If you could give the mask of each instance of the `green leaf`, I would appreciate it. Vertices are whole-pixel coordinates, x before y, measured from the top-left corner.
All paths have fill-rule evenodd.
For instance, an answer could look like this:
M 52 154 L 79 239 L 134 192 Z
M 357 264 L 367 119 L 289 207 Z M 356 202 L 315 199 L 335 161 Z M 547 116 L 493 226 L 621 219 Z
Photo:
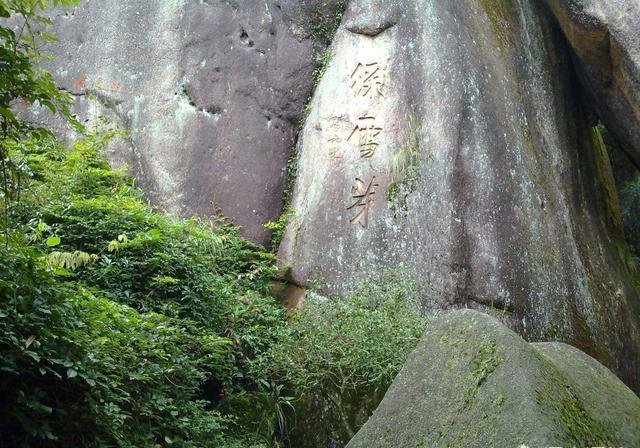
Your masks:
M 49 247 L 53 247 L 58 246 L 61 242 L 61 241 L 60 237 L 56 236 L 51 236 L 46 239 L 46 245 Z
M 50 111 L 50 112 L 55 114 L 56 112 L 56 108 L 53 102 L 52 102 L 48 100 L 43 100 L 40 102 L 42 106 L 47 107 Z
M 70 369 L 67 369 L 67 377 L 70 378 L 75 378 L 77 375 L 78 374 L 76 370 L 72 368 L 68 368 Z
M 12 111 L 7 108 L 4 108 L 0 107 L 0 115 L 4 116 L 8 121 L 12 123 L 16 123 L 17 122 L 17 118 L 15 116 Z
M 155 239 L 162 237 L 160 236 L 162 235 L 160 230 L 155 228 L 154 229 L 150 229 L 147 233 L 150 238 Z
M 25 347 L 27 348 L 35 341 L 36 337 L 35 335 L 31 335 L 26 341 L 25 343 Z

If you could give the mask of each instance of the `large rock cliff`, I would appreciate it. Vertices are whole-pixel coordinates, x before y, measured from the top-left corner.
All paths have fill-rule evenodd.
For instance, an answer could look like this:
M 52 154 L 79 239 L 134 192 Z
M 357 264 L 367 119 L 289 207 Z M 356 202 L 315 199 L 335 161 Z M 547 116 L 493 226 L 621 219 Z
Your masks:
M 625 0 L 546 0 L 571 46 L 577 73 L 585 91 L 596 108 L 602 120 L 615 135 L 635 161 L 636 165 L 640 165 L 640 27 L 638 23 L 640 16 L 640 2 Z
M 291 281 L 304 286 L 319 285 L 324 291 L 341 293 L 354 287 L 362 278 L 399 268 L 422 283 L 426 307 L 471 307 L 498 313 L 529 340 L 559 340 L 569 342 L 604 362 L 636 387 L 640 387 L 640 301 L 630 277 L 615 188 L 595 116 L 580 95 L 564 39 L 541 2 L 526 0 L 444 2 L 426 0 L 352 1 L 332 47 L 332 59 L 317 90 L 299 145 L 299 170 L 292 204 L 295 211 L 280 249 L 281 258 L 291 266 Z
M 58 57 L 52 68 L 60 85 L 78 97 L 77 113 L 91 125 L 99 115 L 131 132 L 126 140 L 112 147 L 109 156 L 113 164 L 129 168 L 154 204 L 167 211 L 184 215 L 210 216 L 220 212 L 242 228 L 246 237 L 265 243 L 268 236 L 262 224 L 276 218 L 281 209 L 286 167 L 304 104 L 312 89 L 316 55 L 325 45 L 339 9 L 337 0 L 299 2 L 295 0 L 228 0 L 194 1 L 190 0 L 94 1 L 83 0 L 78 6 L 56 16 L 53 32 L 62 42 L 47 49 Z

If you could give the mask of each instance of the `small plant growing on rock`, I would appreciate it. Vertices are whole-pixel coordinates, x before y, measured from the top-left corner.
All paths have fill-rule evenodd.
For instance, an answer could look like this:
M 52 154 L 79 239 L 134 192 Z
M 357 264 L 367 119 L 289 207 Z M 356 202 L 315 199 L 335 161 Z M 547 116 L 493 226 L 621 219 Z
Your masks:
M 421 142 L 423 135 L 422 129 L 413 116 L 407 114 L 408 133 L 405 142 L 397 151 L 391 163 L 391 173 L 392 181 L 387 190 L 387 197 L 394 215 L 401 210 L 407 211 L 407 200 L 409 195 L 415 191 L 418 182 L 420 178 L 420 166 Z

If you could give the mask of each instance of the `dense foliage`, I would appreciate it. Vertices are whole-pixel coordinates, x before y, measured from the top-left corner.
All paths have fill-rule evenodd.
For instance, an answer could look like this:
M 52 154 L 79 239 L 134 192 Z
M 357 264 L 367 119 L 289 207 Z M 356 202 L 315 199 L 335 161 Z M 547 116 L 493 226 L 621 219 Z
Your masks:
M 221 442 L 221 426 L 225 421 L 216 413 L 205 409 L 205 402 L 199 399 L 199 388 L 207 373 L 224 355 L 225 339 L 198 331 L 190 322 L 171 319 L 155 313 L 140 314 L 128 307 L 119 305 L 77 283 L 60 282 L 46 265 L 40 253 L 17 239 L 0 253 L 1 279 L 0 284 L 0 346 L 3 350 L 0 365 L 0 390 L 2 394 L 0 437 L 4 446 L 152 446 L 159 441 L 185 442 L 179 446 L 203 446 L 211 441 Z
M 222 437 L 223 419 L 210 409 L 225 388 L 239 383 L 244 358 L 268 339 L 251 337 L 264 320 L 272 319 L 271 327 L 282 321 L 282 311 L 275 301 L 260 295 L 273 271 L 271 256 L 237 236 L 234 229 L 220 229 L 216 234 L 202 222 L 170 220 L 152 212 L 127 177 L 112 171 L 97 153 L 106 140 L 99 138 L 77 143 L 72 151 L 65 151 L 50 140 L 22 142 L 8 146 L 14 159 L 20 160 L 23 188 L 20 202 L 12 204 L 9 235 L 2 257 L 2 395 L 15 397 L 4 404 L 0 437 L 18 446 L 40 446 L 42 437 L 55 441 L 55 446 L 150 446 L 171 443 L 181 446 L 219 446 L 213 442 Z M 261 303 L 272 312 L 260 313 Z
M 42 11 L 49 6 L 70 6 L 79 0 L 0 0 L 0 18 L 14 18 L 14 22 L 1 22 L 0 27 L 0 126 L 3 138 L 20 138 L 26 133 L 48 134 L 46 129 L 38 128 L 23 120 L 12 110 L 14 102 L 18 100 L 48 108 L 52 113 L 59 113 L 68 118 L 71 123 L 79 127 L 79 123 L 73 119 L 70 110 L 72 103 L 71 97 L 58 89 L 51 74 L 39 66 L 41 59 L 50 57 L 40 50 L 44 43 L 56 41 L 55 37 L 45 32 L 44 27 L 51 23 L 50 19 L 42 15 Z
M 51 134 L 47 129 L 37 126 L 23 119 L 15 109 L 16 103 L 45 108 L 66 118 L 78 131 L 82 131 L 82 126 L 71 113 L 72 99 L 67 93 L 59 90 L 51 74 L 40 67 L 40 61 L 51 57 L 41 51 L 41 45 L 58 40 L 44 30 L 51 20 L 43 15 L 43 10 L 49 6 L 70 6 L 79 0 L 0 0 L 0 181 L 2 185 L 3 196 L 10 199 L 11 190 L 20 180 L 16 163 L 9 155 L 5 146 L 7 142 L 17 142 L 30 136 L 43 137 Z M 9 202 L 5 201 L 4 215 L 6 220 Z
M 288 314 L 269 293 L 278 276 L 274 255 L 238 236 L 236 229 L 196 220 L 178 220 L 153 212 L 128 176 L 111 170 L 99 152 L 113 135 L 90 136 L 67 151 L 50 139 L 7 143 L 11 157 L 19 162 L 22 188 L 19 202 L 12 202 L 2 262 L 0 321 L 0 394 L 10 398 L 3 403 L 0 439 L 12 446 L 217 446 L 258 443 L 319 446 L 331 442 L 340 447 L 371 413 L 424 328 L 424 321 L 410 306 L 409 285 L 400 286 L 400 278 L 385 279 L 383 287 L 370 282 L 347 301 L 310 299 L 304 309 Z

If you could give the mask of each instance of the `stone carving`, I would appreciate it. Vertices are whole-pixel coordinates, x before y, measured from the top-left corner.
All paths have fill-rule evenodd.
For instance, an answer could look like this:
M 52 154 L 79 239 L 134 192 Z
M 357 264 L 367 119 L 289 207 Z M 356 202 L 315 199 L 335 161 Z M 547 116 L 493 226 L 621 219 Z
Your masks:
M 401 267 L 405 276 L 419 279 L 424 308 L 470 307 L 498 314 L 528 340 L 557 340 L 574 344 L 605 364 L 640 391 L 640 298 L 625 261 L 625 242 L 619 223 L 606 152 L 599 145 L 586 102 L 575 89 L 573 67 L 543 2 L 530 0 L 508 1 L 499 10 L 480 0 L 453 2 L 422 0 L 395 0 L 384 4 L 413 14 L 389 15 L 398 18 L 396 25 L 373 37 L 348 31 L 348 24 L 357 23 L 362 30 L 379 22 L 376 14 L 369 13 L 371 1 L 352 0 L 332 47 L 332 58 L 315 93 L 309 116 L 300 139 L 298 172 L 292 202 L 297 217 L 287 229 L 280 251 L 281 262 L 291 266 L 290 279 L 299 286 L 320 285 L 324 293 L 346 293 L 364 277 Z M 382 77 L 384 97 L 375 93 L 373 61 L 389 71 Z M 328 140 L 339 137 L 343 160 L 330 160 Z M 412 139 L 411 126 L 421 131 Z M 414 117 L 410 127 L 406 116 Z
M 350 77 L 352 91 L 356 97 L 373 97 L 377 95 L 383 96 L 382 91 L 384 83 L 384 71 L 378 62 L 364 63 L 359 62 Z
M 351 188 L 352 198 L 356 200 L 353 204 L 346 208 L 349 210 L 354 210 L 358 213 L 350 220 L 351 225 L 359 224 L 362 228 L 367 229 L 368 225 L 369 210 L 371 205 L 374 201 L 373 197 L 375 194 L 374 188 L 380 186 L 375 183 L 375 176 L 373 176 L 371 180 L 366 184 L 362 179 L 358 178 L 355 179 L 355 185 Z
M 385 71 L 378 61 L 366 63 L 359 62 L 349 77 L 351 90 L 356 98 L 372 99 L 376 96 L 383 96 L 382 92 Z M 356 124 L 348 137 L 346 142 L 351 142 L 357 138 L 360 159 L 370 159 L 374 157 L 380 144 L 380 136 L 383 129 L 378 123 L 375 116 L 365 115 L 359 117 Z M 380 185 L 374 182 L 377 177 L 373 176 L 367 184 L 357 176 L 355 180 L 356 184 L 351 189 L 352 198 L 356 201 L 346 209 L 358 212 L 348 221 L 353 225 L 359 224 L 364 230 L 369 228 L 369 213 L 371 205 L 374 201 L 373 197 L 375 193 L 374 188 Z
M 383 130 L 381 126 L 377 126 L 375 117 L 368 116 L 358 118 L 358 122 L 349 136 L 347 140 L 349 143 L 355 135 L 358 134 L 358 145 L 360 149 L 360 154 L 361 158 L 370 158 L 374 156 L 379 145 L 379 137 Z

